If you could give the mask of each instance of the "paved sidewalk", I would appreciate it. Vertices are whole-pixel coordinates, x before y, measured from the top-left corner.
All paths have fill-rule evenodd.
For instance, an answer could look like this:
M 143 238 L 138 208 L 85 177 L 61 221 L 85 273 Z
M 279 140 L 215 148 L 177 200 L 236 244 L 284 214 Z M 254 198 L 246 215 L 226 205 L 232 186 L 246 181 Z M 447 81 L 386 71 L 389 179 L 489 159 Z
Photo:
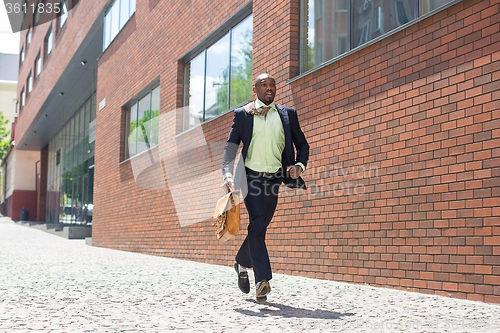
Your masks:
M 238 290 L 234 268 L 92 247 L 79 240 L 69 240 L 32 228 L 15 224 L 8 218 L 0 217 L 0 332 L 287 332 L 500 332 L 500 305 L 438 297 L 386 289 L 276 274 L 271 282 L 272 291 L 266 304 L 254 304 L 253 294 L 245 295 Z

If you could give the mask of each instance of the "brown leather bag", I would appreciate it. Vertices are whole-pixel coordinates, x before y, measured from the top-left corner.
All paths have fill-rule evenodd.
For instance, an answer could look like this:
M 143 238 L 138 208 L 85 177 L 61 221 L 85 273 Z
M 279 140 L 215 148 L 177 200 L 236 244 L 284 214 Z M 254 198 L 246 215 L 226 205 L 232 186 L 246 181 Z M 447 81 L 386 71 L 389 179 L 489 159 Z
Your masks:
M 240 191 L 233 191 L 235 192 L 230 192 L 223 197 L 218 200 L 215 208 L 214 217 L 215 221 L 213 225 L 217 228 L 216 233 L 218 240 L 225 242 L 237 233 L 240 229 Z

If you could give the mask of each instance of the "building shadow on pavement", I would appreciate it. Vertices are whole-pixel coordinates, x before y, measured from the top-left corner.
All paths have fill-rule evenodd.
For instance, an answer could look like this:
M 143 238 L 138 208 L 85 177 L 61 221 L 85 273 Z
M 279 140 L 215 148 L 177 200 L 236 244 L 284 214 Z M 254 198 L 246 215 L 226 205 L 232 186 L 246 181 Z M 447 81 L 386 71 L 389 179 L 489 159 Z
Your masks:
M 267 302 L 260 304 L 265 307 L 261 308 L 257 311 L 254 311 L 246 309 L 235 309 L 235 311 L 245 315 L 259 317 L 274 316 L 278 316 L 286 318 L 299 318 L 322 319 L 339 319 L 345 316 L 353 316 L 355 313 L 344 313 L 333 311 L 317 309 L 312 310 L 280 304 L 278 303 Z M 247 299 L 248 302 L 256 302 L 252 299 Z

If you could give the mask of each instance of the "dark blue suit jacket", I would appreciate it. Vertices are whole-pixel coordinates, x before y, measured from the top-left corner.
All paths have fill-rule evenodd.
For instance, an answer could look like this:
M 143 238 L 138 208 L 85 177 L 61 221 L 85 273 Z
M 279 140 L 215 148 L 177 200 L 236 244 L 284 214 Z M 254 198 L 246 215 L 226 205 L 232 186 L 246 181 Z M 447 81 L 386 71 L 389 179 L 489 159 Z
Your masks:
M 294 165 L 299 161 L 306 167 L 309 156 L 309 145 L 300 127 L 297 115 L 296 110 L 279 104 L 275 104 L 281 119 L 285 136 L 285 146 L 282 156 L 282 166 L 284 171 L 289 166 Z M 252 137 L 254 121 L 254 116 L 249 114 L 242 108 L 235 109 L 232 127 L 228 138 L 224 152 L 222 169 L 223 175 L 229 172 L 233 173 L 234 166 L 234 162 L 240 142 L 244 142 L 242 152 L 243 160 L 245 160 Z M 290 187 L 294 187 L 305 188 L 305 183 L 301 178 L 294 180 L 285 175 L 284 183 Z M 295 155 L 294 148 L 297 150 Z

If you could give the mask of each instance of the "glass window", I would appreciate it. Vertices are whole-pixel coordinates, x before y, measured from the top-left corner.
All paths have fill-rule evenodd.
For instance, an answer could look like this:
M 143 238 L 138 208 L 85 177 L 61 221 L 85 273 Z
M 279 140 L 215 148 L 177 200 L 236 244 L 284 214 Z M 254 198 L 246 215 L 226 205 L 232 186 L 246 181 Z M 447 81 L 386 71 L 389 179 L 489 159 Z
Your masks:
M 25 92 L 24 87 L 21 92 L 21 106 L 22 108 L 25 104 Z
M 348 9 L 348 0 L 337 0 L 336 3 L 336 10 L 339 11 L 347 11 Z
M 106 49 L 133 14 L 136 8 L 136 0 L 116 0 L 109 9 L 105 16 L 104 21 L 104 27 L 103 50 Z
M 79 112 L 79 117 L 80 121 L 79 122 L 79 134 L 80 134 L 84 133 L 85 125 L 85 105 Z
M 110 28 L 111 30 L 110 35 L 112 40 L 115 38 L 118 33 L 120 29 L 119 20 L 120 14 L 119 16 L 120 10 L 120 1 L 116 1 L 114 5 L 112 6 L 111 11 L 111 24 Z
M 352 48 L 359 46 L 379 36 L 411 21 L 417 17 L 417 12 L 418 0 L 410 0 L 380 1 L 380 2 L 361 0 L 351 0 L 352 6 L 351 42 Z
M 108 13 L 108 15 L 106 15 L 104 22 L 104 36 L 103 40 L 104 44 L 103 50 L 104 49 L 110 44 L 111 40 L 111 13 Z
M 253 21 L 251 15 L 235 27 L 232 32 L 231 55 L 231 79 L 229 89 L 230 87 L 230 103 L 229 108 L 232 108 L 251 98 L 252 94 L 252 43 Z
M 68 122 L 52 140 L 49 144 L 49 162 L 47 214 L 52 220 L 51 221 L 63 223 L 83 223 L 90 222 L 86 217 L 88 214 L 88 198 L 92 199 L 92 193 L 88 193 L 93 189 L 93 184 L 89 184 L 87 180 L 93 181 L 93 177 L 86 175 L 91 173 L 89 170 L 89 159 L 87 156 L 87 147 L 84 139 L 85 135 L 84 132 L 91 106 L 95 104 L 95 95 L 84 104 L 84 105 Z
M 41 59 L 40 52 L 39 52 L 36 58 L 35 63 L 35 77 L 38 77 L 40 75 L 42 68 L 42 63 Z
M 31 27 L 29 27 L 27 31 L 26 38 L 26 48 L 31 42 Z
M 119 0 L 120 2 L 120 12 L 119 29 L 121 30 L 125 24 L 128 20 L 130 16 L 130 5 L 129 0 Z
M 21 48 L 20 55 L 20 59 L 21 65 L 24 61 L 25 56 L 24 49 L 25 48 Z
M 48 208 L 46 212 L 47 219 L 49 222 L 53 222 L 53 220 L 51 220 L 55 217 L 50 214 L 54 212 L 53 207 L 53 186 L 52 182 L 51 182 L 47 184 L 47 208 Z
M 317 66 L 327 60 L 335 57 L 345 52 L 349 49 L 348 44 L 348 25 L 349 21 L 348 6 L 348 1 L 344 0 L 321 1 L 313 0 L 309 0 L 304 3 L 304 12 L 307 13 L 305 25 L 306 39 L 302 41 L 305 45 L 302 48 L 301 60 L 302 72 Z
M 192 127 L 197 123 L 211 119 L 246 101 L 251 98 L 252 88 L 251 78 L 252 66 L 253 20 L 252 14 L 250 15 L 213 44 L 207 46 L 205 50 L 186 62 L 184 69 L 184 112 L 182 129 L 186 130 Z
M 40 3 L 39 1 L 36 5 L 35 9 L 34 18 L 34 25 L 36 26 L 38 24 L 40 16 L 40 13 L 38 9 L 39 8 L 38 5 Z
M 158 146 L 159 134 L 159 126 L 160 104 L 160 88 L 158 87 L 152 91 L 151 96 L 151 107 L 150 134 L 149 139 L 150 147 Z
M 129 115 L 129 119 L 128 124 L 129 122 L 128 132 L 126 137 L 128 138 L 128 152 L 127 150 L 128 156 L 126 157 L 131 157 L 137 154 L 137 131 L 135 130 L 138 126 L 137 115 L 137 103 L 131 107 Z
M 86 104 L 84 108 L 85 116 L 85 124 L 84 131 L 88 137 L 89 124 L 91 121 L 90 116 L 91 100 L 89 100 Z
M 93 95 L 91 99 L 90 106 L 90 122 L 94 121 L 96 117 L 96 95 Z M 89 142 L 88 150 L 90 150 L 89 157 L 90 158 L 94 156 L 95 144 L 95 140 L 90 143 Z M 95 122 L 94 124 L 94 132 L 95 130 Z
M 53 38 L 52 29 L 49 29 L 45 40 L 46 50 L 45 54 L 47 55 L 51 53 L 52 48 L 53 44 Z
M 184 71 L 185 81 L 184 105 L 188 106 L 189 117 L 188 121 L 184 125 L 184 129 L 187 129 L 195 125 L 195 119 L 203 119 L 204 101 L 204 88 L 205 84 L 204 80 L 205 72 L 205 53 L 202 53 L 190 61 L 186 66 Z
M 158 144 L 159 123 L 160 105 L 160 89 L 159 86 L 149 92 L 136 103 L 133 104 L 130 109 L 125 112 L 125 128 L 124 157 L 127 159 L 135 155 L 154 147 Z
M 132 15 L 136 10 L 136 0 L 130 0 L 130 16 L 132 16 Z
M 68 0 L 62 0 L 60 4 L 61 11 L 61 15 L 59 21 L 59 26 L 61 29 L 64 25 L 68 17 Z
M 73 117 L 70 122 L 68 139 L 69 137 L 69 153 L 68 151 L 69 157 L 69 169 L 72 169 L 76 164 L 76 156 L 75 152 L 76 138 L 76 126 L 75 121 L 76 123 L 76 117 Z
M 133 105 L 130 109 L 125 112 L 125 126 L 124 147 L 124 159 L 126 159 L 134 155 L 132 151 L 130 149 L 130 144 L 134 138 L 131 137 L 132 130 L 131 129 L 131 114 L 133 113 L 137 106 Z
M 28 94 L 32 91 L 33 83 L 32 75 L 31 70 L 29 74 L 28 73 L 27 83 L 28 91 L 27 89 Z
M 452 0 L 421 0 L 420 3 L 420 9 L 422 14 L 425 14 L 446 4 Z
M 150 112 L 151 98 L 150 93 L 143 98 L 139 101 L 138 106 L 138 115 L 137 120 L 138 118 L 137 141 L 137 153 L 145 151 L 149 148 L 148 134 L 146 128 L 148 123 L 150 119 Z
M 71 170 L 67 170 L 63 175 L 63 184 L 64 188 L 63 192 L 64 198 L 64 209 L 63 220 L 59 222 L 67 223 L 71 223 L 72 217 L 72 201 L 73 197 L 72 192 L 73 186 L 72 181 L 73 183 L 73 174 Z
M 324 4 L 323 0 L 317 0 L 315 1 L 314 10 L 314 15 L 315 19 L 320 19 L 322 16 L 324 9 Z
M 332 0 L 328 1 L 320 0 L 301 0 L 301 31 L 300 66 L 301 72 L 309 70 L 325 62 L 368 42 L 416 19 L 419 15 L 423 15 L 452 1 L 453 0 Z
M 205 87 L 205 116 L 204 120 L 208 120 L 228 110 L 229 108 L 228 102 L 229 88 L 229 67 L 230 45 L 230 34 L 228 33 L 216 43 L 207 49 L 206 56 Z
M 96 95 L 92 95 L 94 96 L 91 99 L 91 108 L 90 110 L 91 114 L 90 121 L 93 121 L 96 117 Z
M 51 215 L 52 214 L 50 222 L 59 222 L 60 220 L 59 218 L 61 213 L 63 209 L 62 205 L 63 201 L 62 199 L 63 197 L 61 190 L 62 183 L 60 175 L 59 175 L 55 182 L 53 182 L 51 186 L 52 196 L 52 201 L 51 205 L 52 209 Z

